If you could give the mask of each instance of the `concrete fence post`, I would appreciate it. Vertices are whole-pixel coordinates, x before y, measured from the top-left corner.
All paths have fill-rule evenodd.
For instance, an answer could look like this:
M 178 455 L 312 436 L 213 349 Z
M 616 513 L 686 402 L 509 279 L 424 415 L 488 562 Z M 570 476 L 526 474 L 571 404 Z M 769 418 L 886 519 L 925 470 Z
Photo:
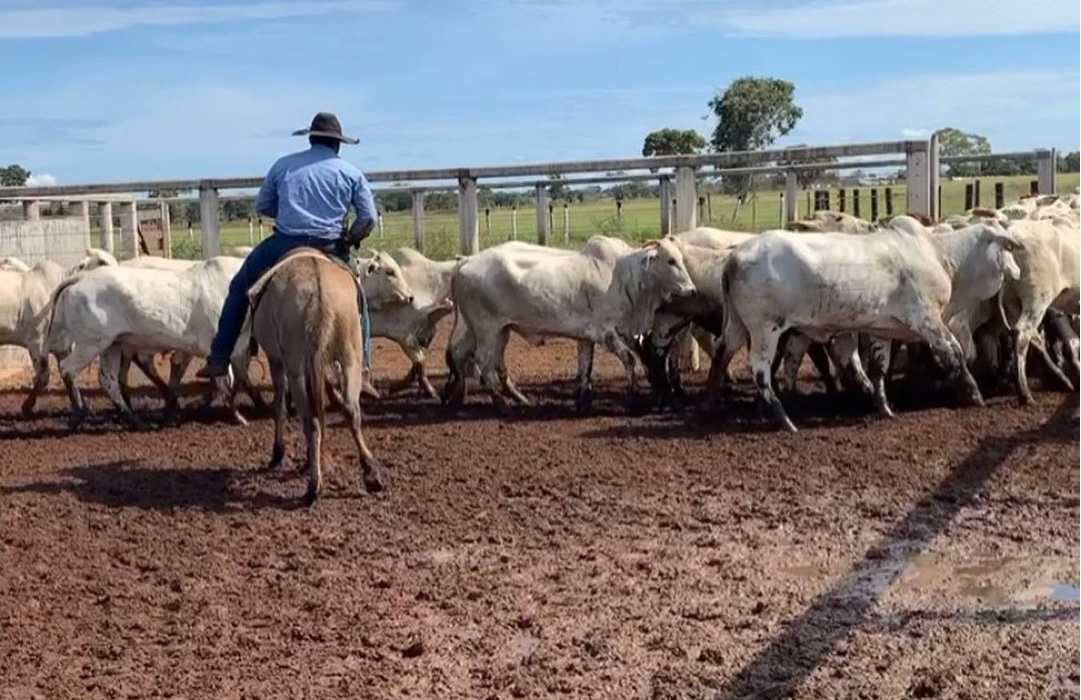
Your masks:
M 70 202 L 70 215 L 75 218 L 79 218 L 82 222 L 86 230 L 86 246 L 90 247 L 94 246 L 91 240 L 89 207 L 89 202 L 85 200 Z
M 39 200 L 26 200 L 22 202 L 22 210 L 23 218 L 29 221 L 40 220 L 41 216 L 41 204 Z
M 460 252 L 464 255 L 473 255 L 479 251 L 478 192 L 476 179 L 465 173 L 458 176 L 458 192 L 459 198 L 458 205 L 460 244 Z
M 695 173 L 694 168 L 689 166 L 681 166 L 676 169 L 676 180 L 675 185 L 676 193 L 676 233 L 687 231 L 696 228 L 696 207 L 697 199 Z
M 570 229 L 569 210 L 569 204 L 564 201 L 563 208 L 563 217 L 562 221 L 563 229 L 563 238 L 565 246 L 569 246 Z
M 549 231 L 548 202 L 548 192 L 545 185 L 537 184 L 535 188 L 536 223 L 537 245 L 548 246 Z
M 204 260 L 219 255 L 220 245 L 219 198 L 217 189 L 211 186 L 206 182 L 202 182 L 199 187 L 200 203 L 200 220 L 202 243 L 202 253 Z
M 928 143 L 928 176 L 930 196 L 929 209 L 926 213 L 932 220 L 937 221 L 941 218 L 941 196 L 940 173 L 941 169 L 940 158 L 940 147 L 937 133 L 932 133 Z
M 120 205 L 121 213 L 121 226 L 122 254 L 131 258 L 135 258 L 139 257 L 140 253 L 138 233 L 138 214 L 136 202 L 125 202 Z
M 782 227 L 794 221 L 798 218 L 798 177 L 796 171 L 785 171 L 785 189 L 783 198 L 784 204 L 784 219 L 782 222 Z
M 906 207 L 905 212 L 932 216 L 931 161 L 928 150 L 930 146 L 930 141 L 906 141 Z
M 671 233 L 671 180 L 666 176 L 662 176 L 659 180 L 660 220 L 660 234 L 662 237 Z
M 1041 150 L 1037 151 L 1037 166 L 1038 188 L 1039 194 L 1054 194 L 1056 190 L 1056 162 L 1057 158 L 1056 149 L 1053 148 L 1048 150 Z
M 511 223 L 510 240 L 518 240 L 518 209 L 516 204 L 512 205 L 511 216 Z
M 101 201 L 98 208 L 100 220 L 100 247 L 110 253 L 114 253 L 114 229 L 113 220 L 112 203 L 108 201 Z
M 423 190 L 412 190 L 412 215 L 414 246 L 418 252 L 424 253 L 425 239 L 425 229 L 424 202 L 425 194 Z

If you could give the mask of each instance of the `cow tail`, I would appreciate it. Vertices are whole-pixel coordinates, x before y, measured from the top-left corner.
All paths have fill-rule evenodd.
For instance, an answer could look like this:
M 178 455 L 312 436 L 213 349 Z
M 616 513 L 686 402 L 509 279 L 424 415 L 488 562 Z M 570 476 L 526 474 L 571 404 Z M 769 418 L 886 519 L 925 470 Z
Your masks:
M 458 326 L 460 319 L 460 306 L 455 286 L 459 270 L 461 266 L 467 258 L 459 256 L 456 261 L 450 280 L 450 295 L 454 317 L 445 352 L 445 363 L 451 378 L 456 377 L 460 372 L 454 357 L 454 344 L 455 332 Z
M 59 304 L 60 296 L 71 286 L 80 279 L 80 275 L 76 275 L 64 280 L 54 289 L 50 296 L 49 307 L 49 317 L 45 334 L 45 340 L 46 350 L 51 352 L 53 345 L 51 341 L 56 315 L 56 310 Z

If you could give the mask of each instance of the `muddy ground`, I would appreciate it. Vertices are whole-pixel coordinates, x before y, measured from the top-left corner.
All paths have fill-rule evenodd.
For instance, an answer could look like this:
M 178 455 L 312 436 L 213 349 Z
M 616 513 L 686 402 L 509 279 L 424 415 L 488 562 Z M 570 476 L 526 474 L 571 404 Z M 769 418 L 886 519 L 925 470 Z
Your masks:
M 360 492 L 352 444 L 336 413 L 330 418 L 328 492 L 313 511 L 299 507 L 305 484 L 303 473 L 265 474 L 272 424 L 264 414 L 242 428 L 188 408 L 181 423 L 135 433 L 114 421 L 100 392 L 91 399 L 100 414 L 74 435 L 65 426 L 66 399 L 54 391 L 31 421 L 17 415 L 22 388 L 0 392 L 0 698 L 721 698 L 1077 698 L 1078 694 L 1078 396 L 1042 391 L 1035 407 L 1020 410 L 1011 397 L 994 397 L 984 409 L 954 409 L 948 397 L 898 391 L 896 420 L 871 419 L 861 404 L 832 402 L 807 381 L 808 396 L 791 405 L 800 434 L 780 434 L 759 418 L 747 391 L 735 391 L 718 413 L 627 415 L 620 401 L 621 371 L 608 355 L 598 361 L 596 416 L 577 418 L 571 400 L 575 350 L 568 342 L 527 349 L 514 342 L 508 364 L 539 405 L 503 421 L 476 391 L 457 414 L 411 394 L 366 404 L 366 435 L 389 471 L 389 490 L 376 496 Z M 378 342 L 376 367 L 381 378 L 404 373 L 404 357 Z M 303 445 L 295 419 L 288 438 L 294 466 Z M 442 373 L 441 352 L 435 352 L 433 373 Z

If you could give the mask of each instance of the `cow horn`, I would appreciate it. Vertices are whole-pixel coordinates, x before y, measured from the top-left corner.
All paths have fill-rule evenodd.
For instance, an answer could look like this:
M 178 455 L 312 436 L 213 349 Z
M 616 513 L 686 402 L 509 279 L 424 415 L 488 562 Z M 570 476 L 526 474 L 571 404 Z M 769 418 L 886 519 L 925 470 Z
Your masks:
M 651 248 L 659 246 L 661 242 L 655 239 L 650 239 L 643 242 L 641 246 L 643 249 L 647 248 Z

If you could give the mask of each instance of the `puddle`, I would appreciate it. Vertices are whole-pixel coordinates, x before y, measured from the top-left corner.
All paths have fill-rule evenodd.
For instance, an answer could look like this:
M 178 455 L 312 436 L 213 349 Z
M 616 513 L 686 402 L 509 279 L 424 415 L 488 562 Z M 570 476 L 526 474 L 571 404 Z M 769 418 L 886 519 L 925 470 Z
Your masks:
M 1077 602 L 1081 601 L 1081 589 L 1077 586 L 1060 583 L 1051 586 L 1048 593 L 1048 597 L 1058 601 L 1069 602 Z

